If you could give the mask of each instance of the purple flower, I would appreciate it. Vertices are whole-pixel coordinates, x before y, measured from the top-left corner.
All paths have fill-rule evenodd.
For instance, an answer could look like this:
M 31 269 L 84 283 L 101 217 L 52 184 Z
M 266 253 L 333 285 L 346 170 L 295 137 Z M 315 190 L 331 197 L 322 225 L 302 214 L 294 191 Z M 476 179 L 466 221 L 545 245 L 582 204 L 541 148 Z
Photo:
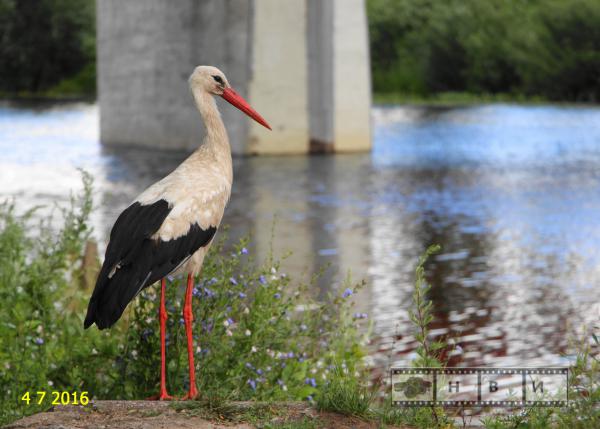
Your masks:
M 146 341 L 147 341 L 149 337 L 153 334 L 153 330 L 148 328 L 147 328 L 143 330 L 141 334 L 143 340 Z
M 368 314 L 366 313 L 354 313 L 353 317 L 356 319 L 366 319 L 368 318 Z
M 260 369 L 257 369 L 256 372 L 258 375 L 262 375 L 263 373 L 264 372 Z
M 313 387 L 317 387 L 317 384 L 315 379 L 313 378 L 306 378 L 305 380 L 305 384 L 311 385 Z
M 278 385 L 283 386 L 284 384 L 283 380 L 279 379 L 277 381 Z
M 310 394 L 306 399 L 310 402 L 313 402 L 313 398 Z
M 242 292 L 239 292 L 239 298 L 243 299 L 244 298 L 246 297 L 246 294 Z
M 250 378 L 247 382 L 253 390 L 256 390 L 256 381 L 251 379 Z
M 182 318 L 181 317 L 179 321 L 180 325 L 184 325 L 185 324 L 185 320 Z
M 243 247 L 240 252 L 240 253 L 246 255 L 244 254 L 248 254 L 248 249 L 245 247 Z
M 249 362 L 248 362 L 245 364 L 246 368 L 251 369 L 253 369 L 253 365 Z
M 353 295 L 353 293 L 352 289 L 348 288 L 346 288 L 342 295 L 343 298 L 347 298 L 352 295 Z
M 267 281 L 264 275 L 260 275 L 259 280 L 259 281 L 262 285 L 266 285 L 267 283 Z
M 235 323 L 233 319 L 229 318 L 228 317 L 227 321 L 229 325 L 231 325 Z
M 276 299 L 280 299 L 281 298 L 281 294 L 279 293 L 275 293 L 274 296 Z
M 212 322 L 208 322 L 208 323 L 203 321 L 202 324 L 202 329 L 206 332 L 211 332 L 213 328 L 213 326 Z
M 38 337 L 34 339 L 34 343 L 38 345 L 42 345 L 44 344 L 44 340 L 42 338 Z
M 236 285 L 238 284 L 235 278 L 234 277 L 230 277 L 230 279 L 229 280 L 232 285 Z

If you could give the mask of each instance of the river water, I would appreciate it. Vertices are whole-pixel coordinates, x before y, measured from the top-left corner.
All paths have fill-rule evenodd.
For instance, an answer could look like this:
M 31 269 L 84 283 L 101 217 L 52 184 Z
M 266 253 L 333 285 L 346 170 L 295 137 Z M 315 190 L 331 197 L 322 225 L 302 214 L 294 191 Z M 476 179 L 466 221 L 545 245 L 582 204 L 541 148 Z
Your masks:
M 328 156 L 236 158 L 233 195 L 224 219 L 233 238 L 250 233 L 253 253 L 260 259 L 269 251 L 275 218 L 274 253 L 294 252 L 283 265 L 294 277 L 306 279 L 323 266 L 328 267 L 317 286 L 319 294 L 338 289 L 349 271 L 355 280 L 365 279 L 368 285 L 357 296 L 357 312 L 366 312 L 373 323 L 372 358 L 376 367 L 407 363 L 414 355 L 415 343 L 408 317 L 416 262 L 419 254 L 430 244 L 439 243 L 444 249 L 426 266 L 436 316 L 432 335 L 450 338 L 456 345 L 450 364 L 499 366 L 565 364 L 569 358 L 569 340 L 585 326 L 600 322 L 600 108 L 500 105 L 446 108 L 405 107 L 374 107 L 373 112 L 374 150 L 369 154 Z M 104 148 L 99 143 L 97 106 L 84 104 L 16 106 L 0 105 L 0 198 L 13 197 L 20 211 L 42 203 L 47 213 L 82 186 L 77 168 L 84 168 L 94 175 L 96 211 L 92 220 L 101 247 L 116 216 L 145 187 L 171 171 L 188 154 L 137 149 Z

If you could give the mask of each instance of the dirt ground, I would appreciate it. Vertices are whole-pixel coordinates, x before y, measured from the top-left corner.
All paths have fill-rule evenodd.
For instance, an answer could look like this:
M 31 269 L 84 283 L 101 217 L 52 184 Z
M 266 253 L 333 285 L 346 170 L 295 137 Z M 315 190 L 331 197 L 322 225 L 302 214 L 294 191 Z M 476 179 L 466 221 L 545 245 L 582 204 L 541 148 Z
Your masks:
M 151 429 L 215 429 L 219 428 L 230 429 L 245 429 L 282 424 L 286 422 L 309 420 L 314 422 L 316 427 L 330 429 L 364 429 L 379 428 L 378 424 L 332 413 L 320 413 L 303 403 L 293 403 L 261 405 L 250 403 L 237 403 L 228 405 L 226 409 L 216 409 L 208 410 L 203 406 L 188 402 L 182 403 L 143 401 L 97 401 L 85 407 L 77 406 L 58 406 L 49 411 L 30 416 L 9 424 L 5 429 Z

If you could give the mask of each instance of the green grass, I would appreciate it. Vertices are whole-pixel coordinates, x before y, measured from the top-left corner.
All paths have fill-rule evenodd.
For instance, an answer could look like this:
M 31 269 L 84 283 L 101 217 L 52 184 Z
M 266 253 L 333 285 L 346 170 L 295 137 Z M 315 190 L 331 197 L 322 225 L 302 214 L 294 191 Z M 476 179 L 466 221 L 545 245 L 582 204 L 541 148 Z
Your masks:
M 27 405 L 21 398 L 25 392 L 49 391 L 89 392 L 90 399 L 142 399 L 157 392 L 160 360 L 157 317 L 159 301 L 156 288 L 148 288 L 131 304 L 121 320 L 111 330 L 83 329 L 83 319 L 90 292 L 83 287 L 82 251 L 90 233 L 88 221 L 91 210 L 91 179 L 86 174 L 84 191 L 62 210 L 63 226 L 57 230 L 50 227 L 51 219 L 36 222 L 35 210 L 18 216 L 10 203 L 0 206 L 0 297 L 6 310 L 0 313 L 0 379 L 4 382 L 0 394 L 0 424 L 48 408 L 49 403 Z M 294 281 L 284 271 L 283 265 L 271 255 L 264 265 L 258 265 L 247 251 L 248 243 L 244 240 L 232 247 L 225 247 L 222 233 L 221 240 L 215 244 L 205 262 L 202 277 L 195 279 L 194 308 L 197 376 L 204 399 L 269 401 L 310 400 L 327 384 L 334 364 L 340 363 L 359 368 L 364 356 L 364 321 L 352 317 L 352 301 L 348 296 L 362 286 L 346 284 L 321 303 L 312 298 L 312 283 Z M 170 395 L 181 396 L 186 392 L 188 380 L 187 351 L 182 316 L 182 292 L 185 286 L 181 278 L 169 279 L 167 290 L 167 381 Z

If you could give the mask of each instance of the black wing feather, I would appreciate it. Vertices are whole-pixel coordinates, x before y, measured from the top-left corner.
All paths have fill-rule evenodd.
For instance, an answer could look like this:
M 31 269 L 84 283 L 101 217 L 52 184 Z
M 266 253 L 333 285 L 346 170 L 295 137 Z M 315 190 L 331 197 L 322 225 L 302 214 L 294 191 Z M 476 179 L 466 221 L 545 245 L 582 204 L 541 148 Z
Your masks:
M 191 225 L 190 230 L 184 235 L 169 241 L 156 240 L 151 238 L 160 227 L 172 209 L 165 200 L 160 200 L 150 205 L 143 205 L 137 202 L 128 207 L 118 218 L 111 232 L 104 263 L 99 274 L 96 285 L 89 304 L 84 326 L 86 329 L 94 323 L 101 329 L 110 327 L 119 319 L 129 302 L 136 296 L 139 291 L 169 274 L 196 251 L 210 242 L 216 232 L 216 227 L 211 227 L 205 230 L 196 224 Z

